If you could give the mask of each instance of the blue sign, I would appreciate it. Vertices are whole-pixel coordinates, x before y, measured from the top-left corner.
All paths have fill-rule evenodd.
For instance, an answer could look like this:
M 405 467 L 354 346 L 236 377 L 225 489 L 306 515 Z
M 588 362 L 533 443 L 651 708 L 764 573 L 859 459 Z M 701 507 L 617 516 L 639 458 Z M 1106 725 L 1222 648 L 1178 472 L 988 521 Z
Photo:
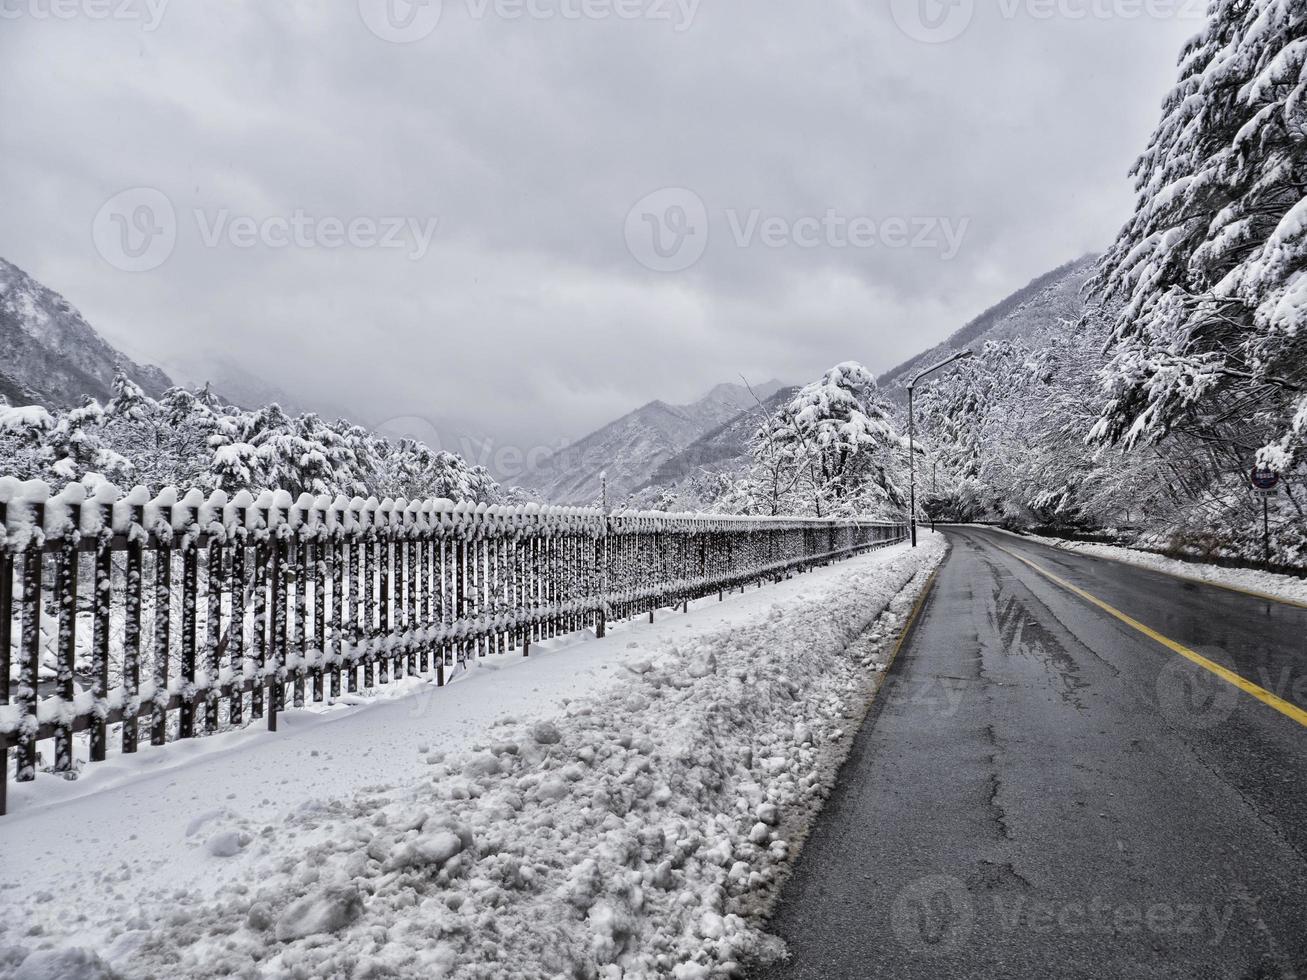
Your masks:
M 1279 486 L 1280 476 L 1276 471 L 1266 467 L 1255 467 L 1251 474 L 1251 482 L 1254 489 L 1264 492 L 1273 491 Z

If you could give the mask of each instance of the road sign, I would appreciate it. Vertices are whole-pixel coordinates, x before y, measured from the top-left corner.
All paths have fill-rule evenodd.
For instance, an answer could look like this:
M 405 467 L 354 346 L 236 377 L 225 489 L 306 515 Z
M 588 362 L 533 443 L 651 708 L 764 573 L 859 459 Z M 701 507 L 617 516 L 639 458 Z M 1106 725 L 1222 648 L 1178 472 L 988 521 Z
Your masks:
M 1269 498 L 1277 494 L 1280 481 L 1280 476 L 1278 472 L 1265 466 L 1255 466 L 1251 472 L 1250 480 L 1255 494 L 1261 497 L 1263 505 L 1263 522 L 1264 558 L 1269 563 L 1272 557 L 1269 515 Z
M 1280 473 L 1266 467 L 1259 467 L 1253 469 L 1250 477 L 1253 488 L 1260 493 L 1273 494 L 1278 488 L 1280 481 Z

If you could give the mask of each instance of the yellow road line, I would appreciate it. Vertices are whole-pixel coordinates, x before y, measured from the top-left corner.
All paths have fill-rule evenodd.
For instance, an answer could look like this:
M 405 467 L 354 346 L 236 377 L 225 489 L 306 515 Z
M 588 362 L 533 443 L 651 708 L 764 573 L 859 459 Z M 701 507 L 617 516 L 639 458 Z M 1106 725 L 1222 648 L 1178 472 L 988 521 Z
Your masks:
M 942 566 L 942 561 L 932 572 L 921 592 L 895 645 L 893 652 L 886 665 L 886 673 L 896 660 L 907 639 L 912 632 L 921 611 L 932 590 L 939 571 Z
M 1011 550 L 995 545 L 1000 550 L 1021 562 L 1051 581 L 1076 595 L 1165 647 L 1205 669 L 1301 725 L 1307 728 L 1307 711 L 1281 698 L 1252 682 L 1183 645 L 1172 640 L 1136 620 L 1100 599 Z

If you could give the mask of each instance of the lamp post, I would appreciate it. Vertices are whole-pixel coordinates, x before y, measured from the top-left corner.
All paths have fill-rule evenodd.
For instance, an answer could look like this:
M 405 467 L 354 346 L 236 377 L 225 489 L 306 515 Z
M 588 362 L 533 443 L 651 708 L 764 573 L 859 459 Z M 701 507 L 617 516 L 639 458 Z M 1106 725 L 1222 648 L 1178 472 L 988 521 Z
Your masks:
M 943 361 L 917 375 L 908 386 L 910 465 L 910 526 L 912 547 L 917 547 L 917 524 L 915 474 L 915 435 L 914 394 L 916 385 L 929 375 L 957 361 L 973 356 L 973 351 L 965 350 L 956 353 Z

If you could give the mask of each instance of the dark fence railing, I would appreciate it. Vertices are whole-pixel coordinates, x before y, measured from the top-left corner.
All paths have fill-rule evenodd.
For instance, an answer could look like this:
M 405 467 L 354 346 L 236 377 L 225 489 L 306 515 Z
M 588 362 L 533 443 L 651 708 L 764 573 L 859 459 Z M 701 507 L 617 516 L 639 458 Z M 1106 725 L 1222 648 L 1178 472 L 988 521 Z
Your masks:
M 0 813 L 4 812 L 9 747 L 16 752 L 16 780 L 31 781 L 40 767 L 66 775 L 74 772 L 74 735 L 85 732 L 90 761 L 104 761 L 112 733 L 124 753 L 263 720 L 275 731 L 279 711 L 419 674 L 440 683 L 476 658 L 518 650 L 528 655 L 532 643 L 592 626 L 601 637 L 607 624 L 903 540 L 905 526 L 880 522 L 620 513 L 570 508 L 473 506 L 442 500 L 411 502 L 263 494 L 164 491 L 152 499 L 143 487 L 124 493 L 104 484 L 89 499 L 79 483 L 52 497 L 46 484 L 0 478 L 0 749 L 5 763 L 0 781 Z M 37 743 L 53 741 L 53 755 L 44 767 Z

